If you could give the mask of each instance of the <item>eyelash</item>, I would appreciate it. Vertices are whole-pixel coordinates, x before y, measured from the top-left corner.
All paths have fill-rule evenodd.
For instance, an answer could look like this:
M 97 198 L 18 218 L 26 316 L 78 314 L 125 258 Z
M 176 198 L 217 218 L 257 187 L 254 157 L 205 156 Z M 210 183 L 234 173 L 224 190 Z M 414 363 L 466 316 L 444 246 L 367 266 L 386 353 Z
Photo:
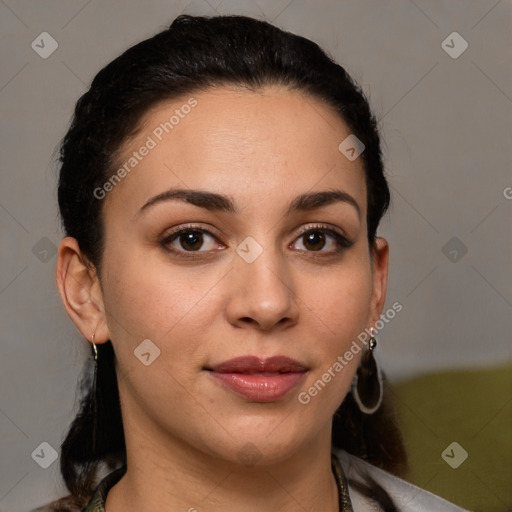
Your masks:
M 337 242 L 340 247 L 334 251 L 303 251 L 310 253 L 316 257 L 325 257 L 340 253 L 345 249 L 349 248 L 355 243 L 336 231 L 323 225 L 313 225 L 303 229 L 299 233 L 296 239 L 297 240 L 307 234 L 319 232 L 325 235 L 331 236 Z M 161 247 L 179 257 L 188 258 L 197 258 L 199 253 L 209 251 L 188 251 L 176 249 L 168 245 L 182 234 L 190 232 L 196 232 L 209 235 L 217 241 L 217 237 L 209 230 L 192 225 L 187 225 L 169 234 L 159 242 Z

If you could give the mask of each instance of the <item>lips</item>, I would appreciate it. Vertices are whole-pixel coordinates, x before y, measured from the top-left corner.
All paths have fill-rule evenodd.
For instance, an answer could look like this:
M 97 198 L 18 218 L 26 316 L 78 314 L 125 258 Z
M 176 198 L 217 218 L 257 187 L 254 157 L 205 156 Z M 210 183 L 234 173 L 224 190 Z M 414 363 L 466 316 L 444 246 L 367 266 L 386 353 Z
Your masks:
M 209 373 L 217 383 L 237 395 L 250 401 L 261 402 L 270 402 L 278 400 L 291 392 L 300 383 L 308 369 L 300 363 L 286 356 L 276 356 L 266 359 L 262 359 L 255 356 L 245 356 L 229 360 L 207 369 Z
M 245 356 L 229 360 L 213 367 L 212 371 L 219 373 L 236 373 L 245 374 L 268 373 L 280 373 L 303 372 L 307 369 L 298 362 L 285 356 L 276 356 L 265 359 L 261 359 L 255 356 Z

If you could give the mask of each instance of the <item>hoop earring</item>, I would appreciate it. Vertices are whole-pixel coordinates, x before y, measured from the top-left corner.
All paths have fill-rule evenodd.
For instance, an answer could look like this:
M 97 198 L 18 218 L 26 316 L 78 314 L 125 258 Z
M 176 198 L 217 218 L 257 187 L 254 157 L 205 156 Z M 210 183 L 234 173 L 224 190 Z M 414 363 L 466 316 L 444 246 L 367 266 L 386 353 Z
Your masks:
M 368 349 L 363 355 L 352 384 L 352 394 L 361 412 L 368 414 L 372 414 L 376 412 L 382 404 L 383 396 L 383 377 L 381 371 L 374 358 L 373 351 L 377 345 L 377 340 L 374 334 L 374 329 L 371 327 L 371 336 L 368 345 Z
M 91 341 L 92 345 L 94 362 L 94 373 L 92 391 L 92 410 L 93 430 L 92 434 L 93 452 L 94 454 L 96 451 L 97 426 L 98 418 L 98 412 L 97 389 L 98 367 L 98 352 L 95 342 L 94 344 L 95 333 L 93 333 L 91 337 Z

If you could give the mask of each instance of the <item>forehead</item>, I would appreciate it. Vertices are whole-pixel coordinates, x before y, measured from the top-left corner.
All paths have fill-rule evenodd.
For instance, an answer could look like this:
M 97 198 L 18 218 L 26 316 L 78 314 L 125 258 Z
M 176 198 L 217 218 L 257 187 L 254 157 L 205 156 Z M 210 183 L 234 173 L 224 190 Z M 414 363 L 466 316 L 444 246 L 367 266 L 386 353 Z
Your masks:
M 267 87 L 256 92 L 232 87 L 210 89 L 158 104 L 149 110 L 142 119 L 137 135 L 122 146 L 118 159 L 118 167 L 125 165 L 129 172 L 108 199 L 113 201 L 117 195 L 126 206 L 137 203 L 141 204 L 151 196 L 173 187 L 201 189 L 224 193 L 238 199 L 242 205 L 256 199 L 261 202 L 280 199 L 315 189 L 343 188 L 357 199 L 362 211 L 366 211 L 366 191 L 362 160 L 349 161 L 337 148 L 350 133 L 348 126 L 330 106 L 307 94 L 281 87 Z

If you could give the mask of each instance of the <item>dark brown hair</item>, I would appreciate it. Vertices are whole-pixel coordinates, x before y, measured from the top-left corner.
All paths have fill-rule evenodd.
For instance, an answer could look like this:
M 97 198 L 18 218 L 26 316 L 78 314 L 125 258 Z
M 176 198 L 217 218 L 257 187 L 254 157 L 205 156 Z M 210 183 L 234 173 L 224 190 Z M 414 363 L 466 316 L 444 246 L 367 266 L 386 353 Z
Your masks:
M 217 86 L 230 85 L 256 90 L 269 85 L 279 85 L 304 92 L 330 106 L 344 121 L 366 148 L 361 156 L 364 166 L 368 205 L 367 220 L 369 244 L 374 247 L 377 227 L 389 204 L 390 194 L 384 174 L 377 124 L 363 93 L 346 71 L 312 41 L 281 30 L 266 22 L 242 16 L 199 17 L 183 15 L 175 19 L 169 28 L 134 46 L 110 63 L 96 75 L 89 90 L 78 100 L 71 125 L 62 142 L 60 156 L 61 165 L 58 192 L 59 207 L 66 235 L 76 238 L 82 251 L 100 273 L 104 239 L 102 209 L 104 202 L 97 199 L 93 192 L 111 177 L 115 169 L 115 156 L 126 140 L 137 131 L 142 116 L 153 106 L 161 102 Z M 75 510 L 85 504 L 97 483 L 100 468 L 109 469 L 126 464 L 126 453 L 116 377 L 114 353 L 111 342 L 99 346 L 97 392 L 94 397 L 90 384 L 61 448 L 61 473 L 71 496 L 53 504 L 53 510 Z M 401 436 L 388 397 L 374 415 L 363 414 L 349 393 L 334 416 L 332 444 L 398 475 L 406 469 L 406 458 Z M 373 481 L 369 479 L 358 488 L 376 499 L 384 510 L 395 510 L 391 498 Z

